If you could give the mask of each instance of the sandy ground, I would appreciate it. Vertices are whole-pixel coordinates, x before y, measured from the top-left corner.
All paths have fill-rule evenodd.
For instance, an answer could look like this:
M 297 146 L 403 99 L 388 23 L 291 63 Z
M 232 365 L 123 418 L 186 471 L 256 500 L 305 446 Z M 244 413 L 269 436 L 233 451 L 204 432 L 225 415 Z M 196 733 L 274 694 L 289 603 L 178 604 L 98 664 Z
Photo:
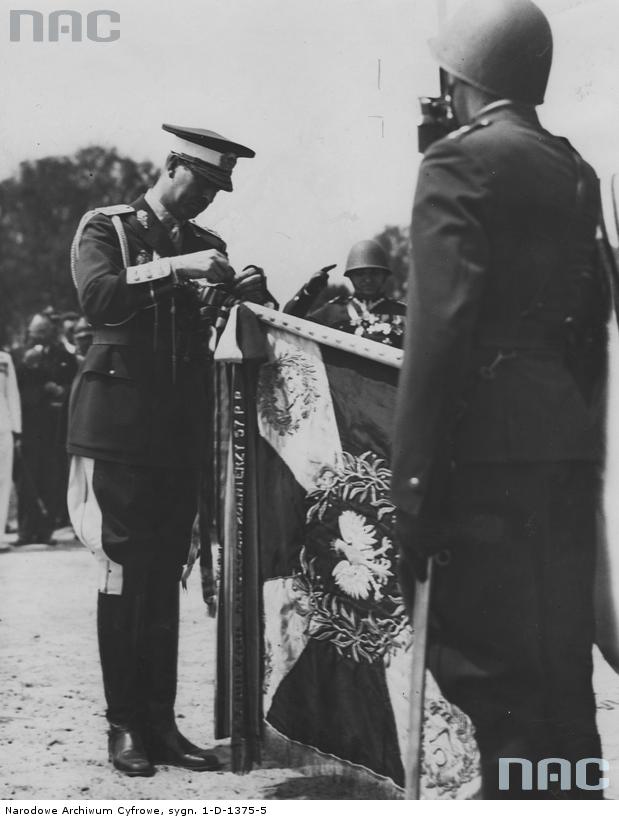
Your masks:
M 226 770 L 214 773 L 193 773 L 161 765 L 155 778 L 127 778 L 115 772 L 106 761 L 106 732 L 95 633 L 95 586 L 93 562 L 88 553 L 68 536 L 58 547 L 28 546 L 0 554 L 2 593 L 0 597 L 0 685 L 3 695 L 0 707 L 0 799 L 280 799 L 345 798 L 376 797 L 373 793 L 361 794 L 343 781 L 325 777 L 303 777 L 297 770 L 278 768 L 276 762 L 267 760 L 263 768 L 241 776 Z M 214 621 L 207 617 L 202 602 L 198 574 L 193 575 L 182 601 L 181 652 L 177 709 L 180 727 L 189 738 L 206 746 L 215 746 L 212 733 L 213 662 L 215 644 Z M 606 796 L 619 798 L 619 679 L 597 655 L 595 681 L 599 707 L 599 723 L 606 758 L 611 762 L 611 787 Z M 225 762 L 229 761 L 228 744 L 220 743 L 217 751 Z
M 154 778 L 128 778 L 114 771 L 107 761 L 105 718 L 95 631 L 96 587 L 94 563 L 89 553 L 67 534 L 58 546 L 31 545 L 0 553 L 0 692 L 0 799 L 234 799 L 340 799 L 378 796 L 370 787 L 365 794 L 342 778 L 304 777 L 298 771 L 278 767 L 276 761 L 266 759 L 261 769 L 242 775 L 229 772 L 229 744 L 213 740 L 213 664 L 215 648 L 215 621 L 207 617 L 201 595 L 199 573 L 193 573 L 181 603 L 181 636 L 177 706 L 179 728 L 194 742 L 215 749 L 225 765 L 223 772 L 195 773 L 160 765 Z

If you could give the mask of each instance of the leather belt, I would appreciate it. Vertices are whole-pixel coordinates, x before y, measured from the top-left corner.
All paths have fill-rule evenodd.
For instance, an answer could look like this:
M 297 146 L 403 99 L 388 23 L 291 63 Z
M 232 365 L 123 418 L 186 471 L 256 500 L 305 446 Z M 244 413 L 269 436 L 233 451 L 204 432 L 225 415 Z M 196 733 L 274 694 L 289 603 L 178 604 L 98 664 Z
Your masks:
M 537 338 L 529 339 L 484 338 L 475 340 L 473 344 L 474 348 L 480 349 L 519 350 L 529 350 L 554 352 L 563 348 L 563 343 L 559 340 Z
M 122 327 L 104 327 L 102 328 L 95 328 L 93 336 L 93 344 L 112 344 L 116 345 L 129 346 L 135 343 L 134 335 L 128 328 Z

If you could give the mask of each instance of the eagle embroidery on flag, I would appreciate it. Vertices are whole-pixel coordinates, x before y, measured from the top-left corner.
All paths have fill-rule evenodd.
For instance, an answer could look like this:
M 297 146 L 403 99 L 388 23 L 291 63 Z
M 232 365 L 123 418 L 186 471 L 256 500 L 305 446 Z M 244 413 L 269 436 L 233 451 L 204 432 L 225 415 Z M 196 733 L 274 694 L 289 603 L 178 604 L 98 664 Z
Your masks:
M 400 352 L 298 319 L 293 333 L 290 317 L 259 309 L 265 345 L 259 357 L 245 351 L 237 358 L 235 384 L 243 386 L 246 438 L 230 437 L 239 452 L 234 475 L 242 462 L 244 473 L 242 527 L 244 580 L 227 578 L 222 586 L 236 590 L 236 599 L 227 601 L 230 623 L 237 621 L 237 646 L 244 646 L 242 622 L 254 624 L 249 608 L 261 623 L 262 662 L 253 687 L 260 692 L 257 714 L 251 715 L 238 703 L 236 732 L 247 738 L 259 721 L 309 754 L 326 756 L 357 772 L 371 772 L 402 788 L 404 780 L 403 758 L 407 745 L 410 650 L 414 638 L 398 584 L 397 549 L 394 540 L 395 510 L 389 495 L 390 434 Z M 478 782 L 478 755 L 469 719 L 445 699 L 427 672 L 421 793 L 426 797 L 461 797 L 474 793 Z M 247 583 L 248 575 L 257 578 L 255 601 Z M 243 703 L 252 700 L 246 676 Z M 235 332 L 243 347 L 242 321 Z M 234 660 L 229 674 L 234 678 Z

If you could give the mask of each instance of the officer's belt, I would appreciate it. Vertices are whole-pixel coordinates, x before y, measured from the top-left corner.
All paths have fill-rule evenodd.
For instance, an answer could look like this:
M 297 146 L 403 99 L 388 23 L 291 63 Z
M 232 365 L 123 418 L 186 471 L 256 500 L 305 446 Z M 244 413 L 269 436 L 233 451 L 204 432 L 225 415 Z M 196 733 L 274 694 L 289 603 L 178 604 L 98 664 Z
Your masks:
M 153 333 L 134 328 L 121 327 L 111 327 L 95 328 L 92 344 L 113 345 L 130 347 L 149 348 L 153 348 Z M 165 351 L 172 351 L 172 342 L 164 336 L 164 338 L 158 338 L 156 347 L 160 350 Z M 176 342 L 179 347 L 183 343 L 185 336 L 179 332 L 176 337 Z
M 564 343 L 560 340 L 536 339 L 519 339 L 507 337 L 497 337 L 493 338 L 476 339 L 473 344 L 475 348 L 482 349 L 491 349 L 514 350 L 557 351 L 563 349 Z
M 565 344 L 565 326 L 558 323 L 529 323 L 522 327 L 496 326 L 488 325 L 478 328 L 472 344 L 478 348 L 487 348 L 517 350 L 543 350 L 554 351 L 563 349 Z
M 93 336 L 93 344 L 111 344 L 125 346 L 129 346 L 136 343 L 135 337 L 135 333 L 132 333 L 130 329 L 123 327 L 105 327 L 103 328 L 95 328 Z
M 112 345 L 136 348 L 143 351 L 156 351 L 160 353 L 169 354 L 185 361 L 198 360 L 204 360 L 204 348 L 189 334 L 177 331 L 174 345 L 171 339 L 158 337 L 155 345 L 152 332 L 145 332 L 137 328 L 119 326 L 96 328 L 93 335 L 93 345 Z

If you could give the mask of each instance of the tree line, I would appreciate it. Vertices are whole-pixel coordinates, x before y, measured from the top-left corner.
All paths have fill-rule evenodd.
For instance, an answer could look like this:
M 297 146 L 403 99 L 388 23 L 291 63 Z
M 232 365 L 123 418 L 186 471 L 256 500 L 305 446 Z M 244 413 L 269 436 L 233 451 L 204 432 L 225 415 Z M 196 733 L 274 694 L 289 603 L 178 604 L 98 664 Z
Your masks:
M 158 170 L 150 161 L 140 162 L 119 154 L 115 148 L 92 146 L 80 150 L 71 156 L 53 156 L 34 161 L 22 161 L 15 175 L 0 182 L 0 325 L 10 340 L 21 334 L 30 316 L 45 306 L 50 305 L 60 312 L 79 309 L 70 274 L 69 248 L 78 223 L 82 215 L 91 208 L 132 201 L 155 181 Z M 394 274 L 390 291 L 399 299 L 404 295 L 408 264 L 408 230 L 395 226 L 388 226 L 374 238 L 382 243 L 390 257 Z M 331 285 L 322 296 L 321 301 L 342 292 L 343 285 Z

